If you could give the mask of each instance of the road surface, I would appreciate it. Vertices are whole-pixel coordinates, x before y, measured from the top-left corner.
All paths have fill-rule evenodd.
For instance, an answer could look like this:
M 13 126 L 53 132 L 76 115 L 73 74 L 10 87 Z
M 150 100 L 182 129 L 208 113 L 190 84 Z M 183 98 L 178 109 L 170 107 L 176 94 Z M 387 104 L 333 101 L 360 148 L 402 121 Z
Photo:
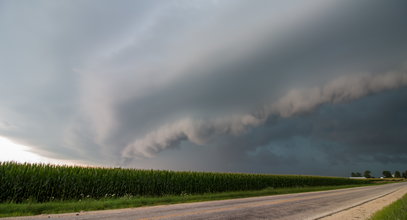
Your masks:
M 198 219 L 206 220 L 211 219 L 282 219 L 286 220 L 309 219 L 319 219 L 325 216 L 331 215 L 382 197 L 395 192 L 407 189 L 407 182 L 402 183 L 388 184 L 384 185 L 353 188 L 318 192 L 301 193 L 284 195 L 268 196 L 239 199 L 237 199 L 170 205 L 112 210 L 75 213 L 52 215 L 43 215 L 30 217 L 10 218 L 8 219 L 79 219 L 93 219 L 97 220 L 114 219 L 120 219 L 161 220 Z

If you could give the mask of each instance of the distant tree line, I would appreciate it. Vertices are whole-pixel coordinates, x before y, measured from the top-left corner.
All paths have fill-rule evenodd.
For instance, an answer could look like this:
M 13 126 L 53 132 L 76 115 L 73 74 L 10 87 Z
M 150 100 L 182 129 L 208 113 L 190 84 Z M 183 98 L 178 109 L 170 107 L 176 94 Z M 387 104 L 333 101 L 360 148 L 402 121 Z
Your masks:
M 393 175 L 391 172 L 386 170 L 382 172 L 384 178 L 407 178 L 407 169 L 406 171 L 402 173 L 399 171 L 395 171 Z M 367 170 L 363 172 L 363 176 L 361 172 L 353 172 L 351 173 L 351 177 L 360 177 L 371 178 L 375 178 L 371 175 L 371 171 L 369 170 Z

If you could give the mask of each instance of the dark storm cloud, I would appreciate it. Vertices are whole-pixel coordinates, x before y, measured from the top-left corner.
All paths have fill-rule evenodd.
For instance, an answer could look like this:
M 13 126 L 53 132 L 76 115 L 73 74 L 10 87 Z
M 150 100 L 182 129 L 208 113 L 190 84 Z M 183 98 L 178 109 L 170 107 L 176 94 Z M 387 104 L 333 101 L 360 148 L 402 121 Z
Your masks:
M 396 89 L 407 84 L 407 73 L 403 71 L 399 72 L 393 72 L 377 75 L 360 75 L 343 77 L 336 79 L 322 87 L 316 87 L 308 89 L 298 90 L 293 90 L 288 93 L 275 102 L 252 114 L 238 115 L 232 115 L 219 119 L 205 120 L 183 119 L 171 124 L 167 124 L 152 132 L 146 135 L 145 138 L 139 139 L 127 146 L 123 152 L 123 157 L 142 156 L 150 157 L 157 153 L 171 147 L 178 145 L 181 141 L 186 139 L 194 143 L 202 145 L 221 135 L 240 135 L 246 132 L 249 128 L 261 126 L 271 117 L 290 117 L 294 115 L 315 110 L 319 106 L 326 103 L 331 103 L 335 104 L 354 100 L 375 93 L 391 89 Z
M 332 78 L 333 74 L 338 75 L 338 71 L 347 74 L 358 71 L 378 71 L 390 65 L 388 59 L 389 55 L 388 51 L 382 51 L 382 41 L 388 42 L 386 49 L 392 48 L 392 52 L 399 53 L 400 42 L 394 43 L 395 32 L 405 35 L 401 30 L 403 26 L 396 17 L 402 12 L 392 6 L 385 9 L 399 11 L 394 20 L 387 18 L 387 22 L 374 22 L 384 18 L 369 11 L 362 17 L 355 8 L 348 18 L 337 14 L 322 26 L 313 24 L 307 26 L 310 30 L 305 31 L 304 35 L 284 39 L 275 51 L 273 47 L 267 50 L 268 44 L 264 43 L 266 49 L 259 49 L 258 55 L 235 61 L 234 65 L 222 66 L 217 68 L 207 67 L 203 70 L 207 72 L 216 71 L 223 73 L 216 76 L 204 73 L 196 77 L 190 77 L 179 82 L 174 85 L 145 97 L 147 104 L 144 104 L 143 100 L 126 103 L 122 108 L 124 112 L 142 111 L 140 115 L 142 124 L 154 123 L 155 117 L 147 116 L 150 114 L 165 117 L 175 114 L 199 114 L 199 109 L 204 109 L 204 113 L 218 111 L 225 107 L 228 113 L 241 110 L 248 106 L 252 107 L 264 103 L 266 99 L 290 87 L 290 83 L 300 81 L 306 86 L 328 76 Z M 164 137 L 159 136 L 160 130 L 154 132 L 146 138 L 152 139 L 151 150 L 156 152 L 171 146 L 178 138 L 182 140 L 189 136 L 197 136 L 197 134 L 188 134 L 200 129 L 196 127 L 202 127 L 202 123 L 197 121 L 195 128 L 192 121 L 177 122 L 173 125 L 165 125 L 161 131 Z M 290 93 L 288 99 L 295 101 L 294 106 L 301 108 L 312 108 L 319 104 L 314 102 L 325 102 L 324 97 L 305 97 Z M 212 122 L 207 122 L 211 125 L 204 125 L 204 130 L 209 130 L 209 136 L 218 133 L 237 133 L 229 125 L 220 125 L 219 131 Z M 153 103 L 153 112 L 149 111 L 137 106 L 150 106 L 149 103 Z M 138 124 L 137 116 L 122 120 Z M 372 92 L 361 88 L 363 94 L 355 96 L 359 97 Z M 282 109 L 281 115 L 290 114 L 288 109 Z M 371 61 L 379 59 L 382 65 L 376 65 Z M 378 9 L 383 10 L 382 6 L 375 5 L 373 9 Z M 295 63 L 294 68 L 288 65 L 287 61 Z M 120 114 L 122 118 L 133 114 Z M 402 62 L 404 58 L 399 57 L 398 63 Z M 196 140 L 201 145 L 204 140 Z M 339 52 L 334 49 L 336 48 L 344 50 Z M 303 56 L 311 51 L 312 55 Z M 372 51 L 376 59 L 372 59 Z M 285 84 L 286 88 L 278 87 Z M 353 67 L 343 67 L 345 64 Z M 377 26 L 381 27 L 380 34 Z M 140 145 L 147 145 L 150 143 L 144 143 Z M 338 25 L 336 20 L 341 20 Z M 371 17 L 373 21 L 367 21 Z M 350 77 L 349 81 L 355 80 Z M 229 122 L 232 124 L 240 122 Z M 340 18 L 345 18 L 343 22 Z M 367 38 L 370 43 L 366 43 Z
M 405 97 L 403 88 L 407 83 L 406 61 L 407 57 L 407 3 L 400 1 L 296 1 L 292 2 L 270 1 L 177 1 L 169 1 L 69 2 L 43 2 L 33 5 L 8 2 L 3 4 L 0 22 L 0 49 L 1 71 L 5 80 L 1 81 L 0 134 L 34 147 L 36 152 L 53 157 L 148 168 L 176 168 L 204 169 L 207 160 L 215 158 L 210 170 L 290 172 L 283 164 L 296 164 L 305 172 L 323 173 L 328 171 L 317 167 L 325 164 L 358 161 L 369 163 L 405 162 L 405 152 L 401 147 L 405 142 L 403 138 L 404 126 L 396 116 L 404 106 L 398 105 Z M 360 113 L 363 105 L 372 106 L 365 114 Z M 270 164 L 278 168 L 270 171 L 262 167 Z M 386 126 L 386 131 L 375 130 L 379 125 Z M 199 160 L 181 159 L 187 157 L 195 158 L 204 154 Z M 307 160 L 314 160 L 317 165 L 305 164 Z M 379 108 L 384 103 L 392 108 Z
M 407 119 L 404 113 L 407 107 L 406 103 L 407 97 L 407 89 L 402 89 L 397 92 L 393 91 L 387 92 L 379 95 L 366 98 L 348 106 L 340 106 L 338 110 L 334 110 L 331 106 L 325 112 L 314 118 L 319 126 L 315 128 L 315 133 L 319 136 L 337 143 L 341 143 L 344 147 L 343 156 L 348 158 L 355 157 L 361 160 L 365 157 L 381 158 L 379 161 L 388 163 L 393 161 L 402 160 L 398 162 L 407 163 L 407 153 L 404 149 L 407 143 L 405 123 Z M 337 117 L 328 119 L 328 115 L 333 113 Z M 339 153 L 335 159 L 340 160 L 341 156 Z M 385 160 L 387 155 L 389 159 Z
M 252 160 L 252 170 L 263 170 L 263 172 L 284 171 L 291 174 L 300 169 L 309 173 L 313 173 L 337 175 L 348 175 L 352 171 L 370 169 L 379 175 L 383 169 L 397 170 L 405 168 L 401 165 L 407 163 L 407 154 L 405 147 L 407 143 L 405 123 L 407 119 L 404 113 L 406 109 L 407 89 L 402 89 L 397 91 L 390 91 L 374 95 L 349 103 L 323 105 L 318 110 L 293 117 L 270 120 L 263 126 L 258 128 L 246 136 L 237 138 L 224 146 L 224 153 L 225 163 L 232 163 L 239 167 L 242 161 Z M 234 149 L 240 149 L 231 154 L 227 154 Z M 289 163 L 291 168 L 286 168 Z

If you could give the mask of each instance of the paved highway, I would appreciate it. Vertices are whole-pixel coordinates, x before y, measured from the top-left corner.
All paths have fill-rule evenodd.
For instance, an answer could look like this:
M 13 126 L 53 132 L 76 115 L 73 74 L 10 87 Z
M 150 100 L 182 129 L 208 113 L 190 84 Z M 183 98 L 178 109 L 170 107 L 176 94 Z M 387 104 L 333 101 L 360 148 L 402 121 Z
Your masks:
M 316 192 L 260 197 L 194 203 L 135 208 L 101 211 L 86 212 L 54 215 L 44 215 L 31 217 L 15 218 L 9 218 L 12 219 L 95 219 L 99 220 L 110 219 L 170 220 L 189 219 L 257 219 L 282 219 L 286 220 L 309 219 L 317 219 L 367 202 L 376 199 L 393 192 L 407 188 L 407 183 L 396 183 L 377 186 L 360 187 L 356 188 Z

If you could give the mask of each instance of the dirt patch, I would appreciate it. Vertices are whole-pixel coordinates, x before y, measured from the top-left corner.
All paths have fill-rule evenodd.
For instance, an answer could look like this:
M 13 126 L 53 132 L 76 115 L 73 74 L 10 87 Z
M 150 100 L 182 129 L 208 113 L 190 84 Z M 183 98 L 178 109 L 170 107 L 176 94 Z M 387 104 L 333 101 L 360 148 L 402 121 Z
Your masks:
M 407 187 L 404 187 L 394 192 L 383 197 L 381 197 L 377 199 L 355 207 L 320 219 L 323 220 L 341 220 L 345 219 L 354 220 L 365 220 L 369 218 L 376 212 L 380 210 L 384 207 L 388 205 L 389 205 L 402 197 L 406 194 L 407 194 Z

